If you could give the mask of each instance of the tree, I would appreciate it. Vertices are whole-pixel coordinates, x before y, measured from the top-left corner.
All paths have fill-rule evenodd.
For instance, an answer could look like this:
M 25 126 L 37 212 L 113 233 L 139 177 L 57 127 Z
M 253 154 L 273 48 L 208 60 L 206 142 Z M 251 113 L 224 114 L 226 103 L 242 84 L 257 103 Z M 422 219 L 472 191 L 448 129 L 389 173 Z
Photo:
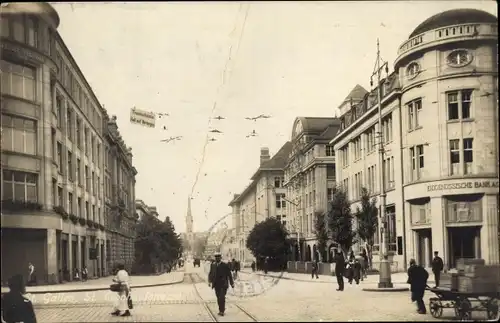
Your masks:
M 370 193 L 364 186 L 361 190 L 361 209 L 358 205 L 357 210 L 355 215 L 357 220 L 358 226 L 357 233 L 360 239 L 361 239 L 365 242 L 367 247 L 366 250 L 369 262 L 370 269 L 372 265 L 372 254 L 374 242 L 374 237 L 377 231 L 378 225 L 378 218 L 377 197 L 370 199 Z
M 192 244 L 191 249 L 194 255 L 201 257 L 205 251 L 206 245 L 206 239 L 200 238 L 195 238 L 195 239 Z
M 281 222 L 275 218 L 268 218 L 265 220 L 255 225 L 248 235 L 246 242 L 246 246 L 258 260 L 263 257 L 276 258 L 281 258 L 289 251 L 289 243 L 287 239 L 288 233 Z
M 318 242 L 317 246 L 318 250 L 317 250 L 320 256 L 320 261 L 325 261 L 326 251 L 328 239 L 328 232 L 326 222 L 326 218 L 325 213 L 319 213 L 319 212 L 315 214 L 314 231 L 316 238 Z M 316 257 L 316 255 L 313 256 Z
M 175 232 L 175 228 L 168 216 L 162 223 L 156 216 L 145 214 L 137 221 L 136 229 L 135 252 L 135 261 L 136 265 L 140 271 L 154 271 L 156 267 L 162 264 L 171 264 L 179 258 L 180 253 L 182 253 L 182 242 L 180 236 Z
M 351 213 L 350 204 L 346 193 L 343 189 L 336 187 L 334 190 L 332 199 L 329 205 L 329 210 L 327 213 L 327 219 L 328 227 L 332 240 L 337 243 L 345 255 L 347 254 L 356 241 L 355 238 L 356 234 L 353 230 L 353 217 Z

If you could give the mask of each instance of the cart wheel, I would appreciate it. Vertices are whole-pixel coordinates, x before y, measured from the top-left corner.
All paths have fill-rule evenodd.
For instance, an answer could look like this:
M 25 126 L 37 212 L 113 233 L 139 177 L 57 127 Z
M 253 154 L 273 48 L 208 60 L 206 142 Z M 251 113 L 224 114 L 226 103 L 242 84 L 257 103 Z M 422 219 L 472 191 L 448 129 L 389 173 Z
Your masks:
M 440 300 L 431 299 L 430 302 L 429 306 L 431 315 L 435 318 L 440 318 L 442 315 L 443 311 L 442 304 Z
M 498 302 L 496 299 L 492 299 L 488 305 L 487 306 L 487 316 L 488 320 L 493 320 L 498 318 L 499 314 L 499 307 Z
M 455 312 L 458 318 L 462 321 L 468 321 L 472 320 L 472 307 L 470 302 L 468 299 L 464 298 L 464 299 L 458 301 L 457 307 L 455 308 Z

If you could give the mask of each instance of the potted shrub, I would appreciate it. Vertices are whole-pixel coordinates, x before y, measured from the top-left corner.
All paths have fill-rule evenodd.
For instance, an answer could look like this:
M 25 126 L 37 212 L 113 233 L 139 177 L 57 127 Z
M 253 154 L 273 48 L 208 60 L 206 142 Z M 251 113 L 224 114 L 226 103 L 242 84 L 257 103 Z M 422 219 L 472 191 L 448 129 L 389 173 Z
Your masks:
M 86 224 L 86 220 L 83 218 L 79 218 L 78 220 L 80 224 L 80 225 L 84 226 Z
M 94 221 L 93 225 L 95 229 L 99 229 L 99 223 L 95 222 Z
M 104 225 L 100 224 L 99 223 L 99 228 L 101 231 L 105 231 L 105 229 Z
M 76 215 L 72 214 L 70 214 L 69 217 L 71 221 L 75 224 L 77 224 L 78 220 L 78 217 Z
M 24 201 L 8 199 L 2 201 L 2 208 L 3 210 L 13 212 L 13 213 L 27 211 L 25 210 L 35 211 L 39 211 L 42 209 L 42 205 L 36 202 Z
M 87 226 L 92 227 L 93 227 L 93 221 L 91 219 L 87 219 L 86 222 Z

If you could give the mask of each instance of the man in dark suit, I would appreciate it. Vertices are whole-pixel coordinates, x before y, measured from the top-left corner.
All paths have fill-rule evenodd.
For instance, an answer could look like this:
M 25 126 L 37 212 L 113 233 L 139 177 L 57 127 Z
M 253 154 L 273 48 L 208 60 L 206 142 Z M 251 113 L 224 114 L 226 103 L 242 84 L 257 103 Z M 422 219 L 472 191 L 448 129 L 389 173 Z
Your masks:
M 338 288 L 337 291 L 343 291 L 344 289 L 344 276 L 346 264 L 345 263 L 345 259 L 343 255 L 342 251 L 338 251 L 336 250 L 334 251 L 335 255 L 334 257 L 335 267 L 335 273 L 337 280 L 338 284 Z
M 438 256 L 438 251 L 435 251 L 434 253 L 434 257 L 432 261 L 432 270 L 434 275 L 435 281 L 435 287 L 439 287 L 440 283 L 440 276 L 442 271 L 444 267 L 444 264 L 442 258 Z
M 411 296 L 411 300 L 417 303 L 417 312 L 420 314 L 426 314 L 426 308 L 423 299 L 425 291 L 427 285 L 427 281 L 429 276 L 426 270 L 421 266 L 416 264 L 416 260 L 412 259 L 410 261 L 410 266 L 408 270 L 408 279 L 407 283 L 410 284 Z
M 209 284 L 215 291 L 216 296 L 219 309 L 218 316 L 224 316 L 225 308 L 225 299 L 227 291 L 230 284 L 233 289 L 234 287 L 234 283 L 230 268 L 227 264 L 221 261 L 221 254 L 216 252 L 215 257 L 215 261 L 211 265 L 209 274 L 208 279 Z

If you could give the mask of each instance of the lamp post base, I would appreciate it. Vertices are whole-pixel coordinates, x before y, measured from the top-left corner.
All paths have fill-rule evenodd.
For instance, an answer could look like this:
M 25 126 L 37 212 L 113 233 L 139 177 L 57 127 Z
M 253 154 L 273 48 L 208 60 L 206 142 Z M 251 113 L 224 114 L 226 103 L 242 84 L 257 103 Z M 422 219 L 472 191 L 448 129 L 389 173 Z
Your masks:
M 378 288 L 393 288 L 393 285 L 391 279 L 391 270 L 390 263 L 386 257 L 383 258 L 380 263 L 379 279 Z

